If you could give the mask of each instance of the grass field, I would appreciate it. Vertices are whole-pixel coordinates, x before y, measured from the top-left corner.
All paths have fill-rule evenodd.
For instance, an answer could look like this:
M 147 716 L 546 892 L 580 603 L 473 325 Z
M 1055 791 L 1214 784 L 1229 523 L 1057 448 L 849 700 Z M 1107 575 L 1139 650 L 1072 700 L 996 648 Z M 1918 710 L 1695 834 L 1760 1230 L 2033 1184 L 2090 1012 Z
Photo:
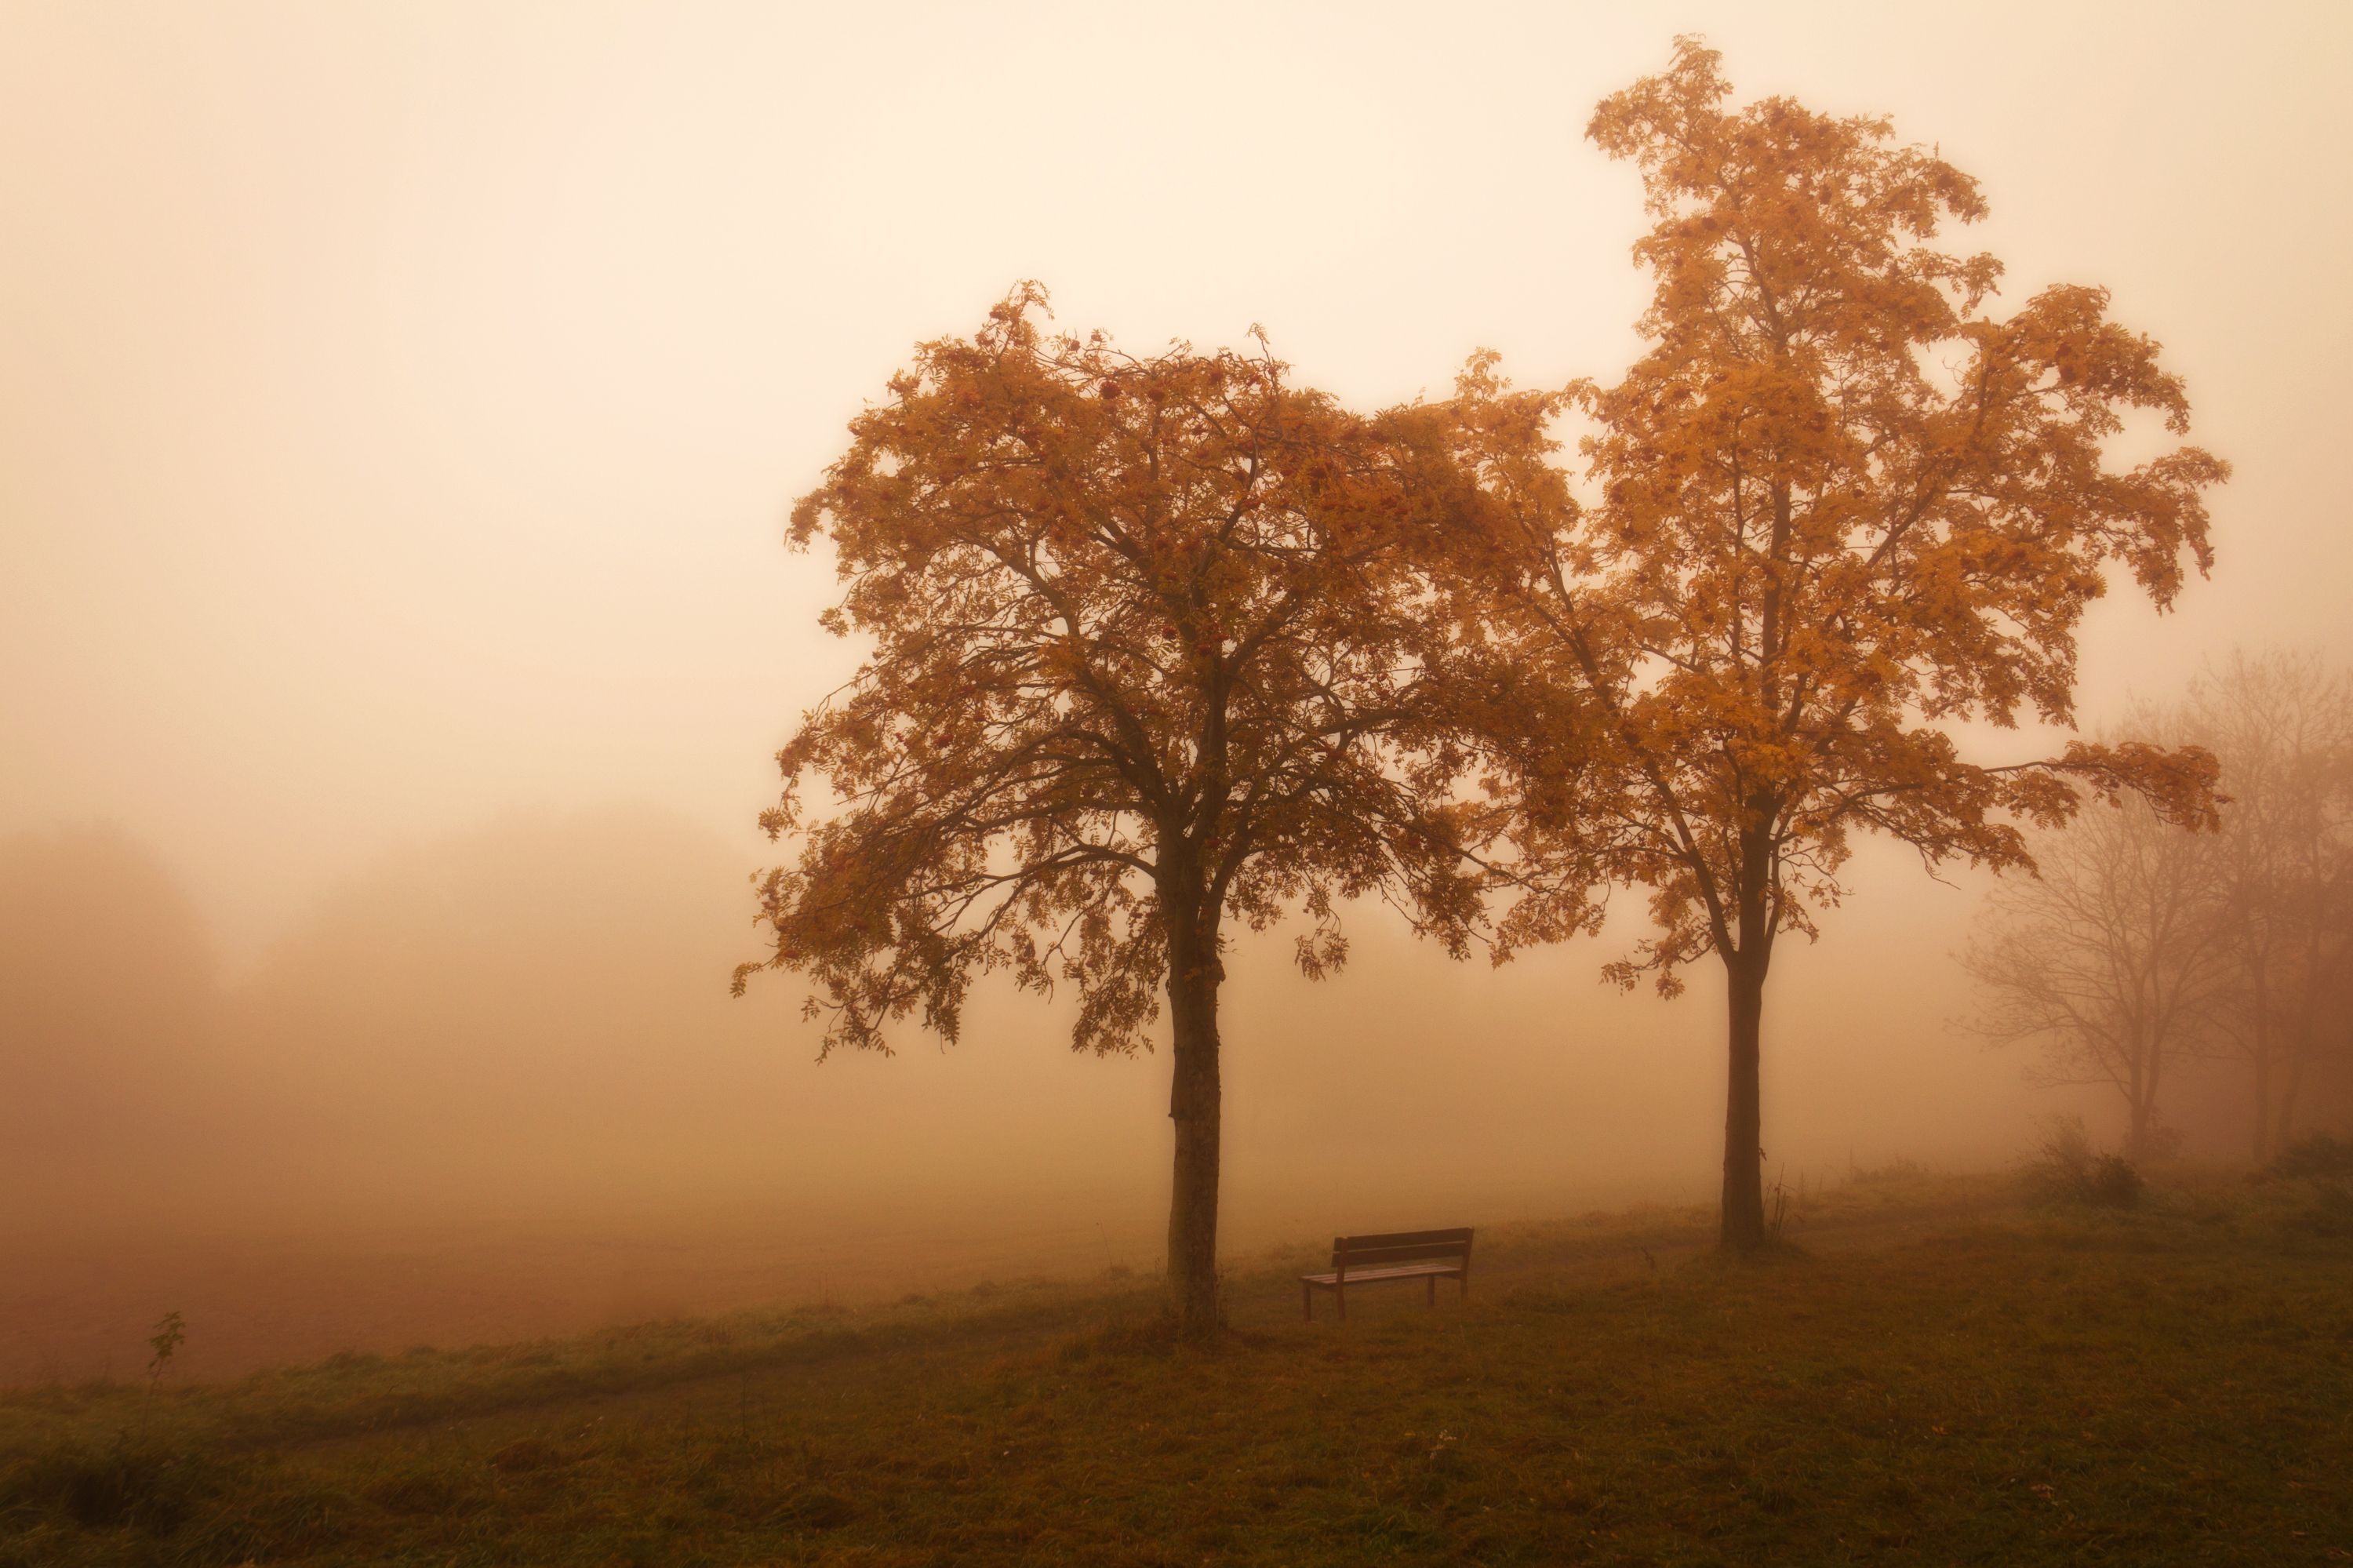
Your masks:
M 331 1361 L 191 1390 L 111 1384 L 0 1395 L 0 1564 L 301 1563 L 2353 1563 L 2353 1200 L 2328 1184 L 2165 1178 L 2136 1213 L 2029 1207 L 2008 1179 L 1938 1179 L 1900 1171 L 1815 1198 L 1790 1220 L 1802 1256 L 1727 1267 L 1706 1253 L 1704 1215 L 1653 1210 L 1482 1233 L 1472 1300 L 1424 1308 L 1418 1289 L 1359 1294 L 1347 1322 L 1300 1322 L 1294 1276 L 1311 1249 L 1236 1261 L 1228 1282 L 1233 1333 L 1210 1349 L 1175 1347 L 1155 1333 L 1150 1281 L 1028 1282 L 876 1307 L 655 1324 L 562 1341 Z

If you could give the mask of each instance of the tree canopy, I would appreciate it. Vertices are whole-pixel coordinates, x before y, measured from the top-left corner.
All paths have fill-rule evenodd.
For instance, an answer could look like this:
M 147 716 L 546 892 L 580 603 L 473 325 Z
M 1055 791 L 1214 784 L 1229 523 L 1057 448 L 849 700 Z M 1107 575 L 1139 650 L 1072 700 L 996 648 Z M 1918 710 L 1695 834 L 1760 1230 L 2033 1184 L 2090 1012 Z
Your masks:
M 1146 1045 L 1165 992 L 1173 1011 L 1177 1166 L 1169 1270 L 1188 1327 L 1213 1316 L 1218 994 L 1225 920 L 1263 928 L 1290 908 L 1308 916 L 1297 959 L 1312 977 L 1345 960 L 1338 903 L 1381 894 L 1458 950 L 1480 905 L 1459 849 L 1462 810 L 1448 790 L 1459 759 L 1423 702 L 1428 602 L 1407 546 L 1461 496 L 1426 416 L 1362 418 L 1292 381 L 1267 352 L 1124 354 L 1103 338 L 1043 332 L 1044 294 L 1025 285 L 972 338 L 933 341 L 851 426 L 851 446 L 792 514 L 793 543 L 831 542 L 847 590 L 826 624 L 871 643 L 852 681 L 809 715 L 778 757 L 786 790 L 763 824 L 801 852 L 758 884 L 773 967 L 803 969 L 817 980 L 827 1045 L 885 1049 L 887 1026 L 910 1015 L 953 1040 L 975 976 L 998 970 L 1027 989 L 1076 988 L 1075 1048 L 1120 1053 Z M 812 778 L 837 798 L 812 812 Z

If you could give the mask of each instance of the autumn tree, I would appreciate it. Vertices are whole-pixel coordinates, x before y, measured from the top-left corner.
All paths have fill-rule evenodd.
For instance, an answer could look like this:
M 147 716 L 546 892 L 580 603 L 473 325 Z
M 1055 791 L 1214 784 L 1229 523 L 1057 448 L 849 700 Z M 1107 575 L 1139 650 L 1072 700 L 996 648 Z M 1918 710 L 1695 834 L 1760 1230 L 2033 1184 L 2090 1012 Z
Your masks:
M 1958 724 L 2072 723 L 2078 621 L 2117 568 L 2160 609 L 2210 556 L 2202 492 L 2228 471 L 2204 450 L 2177 445 L 2131 465 L 2114 456 L 2129 413 L 2178 437 L 2189 427 L 2185 391 L 2151 341 L 2110 321 L 2102 290 L 2052 286 L 2005 318 L 1989 311 L 2000 264 L 1936 248 L 1938 229 L 1987 210 L 1975 181 L 1931 152 L 1895 143 L 1884 119 L 1830 117 L 1779 97 L 1733 109 L 1715 52 L 1684 38 L 1668 69 L 1602 101 L 1587 132 L 1605 153 L 1640 167 L 1652 225 L 1634 253 L 1655 280 L 1642 356 L 1616 385 L 1514 392 L 1489 355 L 1473 360 L 1455 402 L 1463 457 L 1480 469 L 1488 498 L 1452 546 L 1461 643 L 1452 660 L 1467 722 L 1484 734 L 1497 798 L 1514 811 L 1523 897 L 1505 918 L 1505 947 L 1597 924 L 1601 888 L 1646 888 L 1656 933 L 1609 972 L 1627 985 L 1647 971 L 1672 995 L 1685 966 L 1714 953 L 1728 987 L 1728 1081 L 1721 1239 L 1734 1250 L 1763 1244 L 1759 1041 L 1775 943 L 1836 904 L 1854 834 L 1881 832 L 1914 847 L 1926 863 L 2031 869 L 2021 824 L 2065 821 L 2085 796 L 2143 795 L 2168 821 L 2200 822 L 2210 814 L 2211 758 L 2143 744 L 2069 744 L 2055 757 L 1985 762 L 1964 756 Z M 1576 478 L 1553 459 L 1556 419 L 1588 420 Z
M 871 642 L 850 683 L 811 712 L 778 756 L 786 789 L 763 823 L 798 855 L 758 882 L 760 915 L 775 943 L 766 964 L 812 977 L 827 1048 L 885 1049 L 888 1026 L 911 1016 L 953 1041 L 975 977 L 996 970 L 1031 991 L 1075 988 L 1074 1048 L 1109 1054 L 1147 1049 L 1164 996 L 1170 1018 L 1175 1150 L 1167 1266 L 1174 1313 L 1188 1333 L 1213 1327 L 1220 1112 L 1219 996 L 1229 923 L 1262 929 L 1291 909 L 1307 916 L 1297 961 L 1312 978 L 1344 961 L 1339 901 L 1378 893 L 1459 948 L 1479 901 L 1461 859 L 1444 746 L 1423 746 L 1416 584 L 1403 544 L 1447 501 L 1449 466 L 1401 416 L 1369 421 L 1301 387 L 1266 353 L 1125 355 L 1104 339 L 1042 332 L 1043 293 L 1025 286 L 996 309 L 976 337 L 932 342 L 850 427 L 850 446 L 791 515 L 794 546 L 830 541 L 847 590 L 824 624 Z

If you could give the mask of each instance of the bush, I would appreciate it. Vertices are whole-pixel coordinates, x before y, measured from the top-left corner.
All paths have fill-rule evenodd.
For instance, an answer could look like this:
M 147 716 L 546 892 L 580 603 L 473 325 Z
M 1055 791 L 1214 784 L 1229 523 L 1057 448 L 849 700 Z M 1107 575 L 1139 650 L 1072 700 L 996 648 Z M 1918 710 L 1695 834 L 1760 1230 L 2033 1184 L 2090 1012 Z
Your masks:
M 0 1480 L 0 1500 L 53 1513 L 86 1529 L 134 1527 L 154 1534 L 169 1534 L 225 1489 L 227 1478 L 219 1466 L 191 1455 L 127 1443 L 99 1450 L 69 1446 L 30 1457 Z
M 1879 1166 L 1864 1168 L 1851 1167 L 1846 1177 L 1847 1184 L 1857 1187 L 1891 1186 L 1906 1184 L 1928 1180 L 1933 1174 L 1927 1166 L 1911 1159 L 1899 1156 Z
M 2278 1176 L 2323 1178 L 2353 1176 L 2353 1143 L 2327 1133 L 2316 1133 L 2302 1139 L 2280 1152 L 2270 1165 L 2270 1172 Z
M 2120 1209 L 2135 1209 L 2142 1198 L 2143 1183 L 2137 1169 L 2121 1154 L 2101 1154 L 2094 1150 L 2079 1117 L 2054 1118 L 2038 1150 L 2027 1160 L 2026 1173 L 2030 1185 L 2046 1201 Z
M 2353 1237 L 2353 1190 L 2339 1181 L 2316 1181 L 2311 1205 L 2294 1217 L 2294 1224 L 2310 1234 L 2334 1238 Z
M 2106 1207 L 2130 1209 L 2137 1206 L 2143 1193 L 2143 1181 L 2136 1167 L 2121 1155 L 2112 1153 L 2100 1156 L 2094 1166 L 2087 1190 L 2083 1193 L 2084 1200 Z

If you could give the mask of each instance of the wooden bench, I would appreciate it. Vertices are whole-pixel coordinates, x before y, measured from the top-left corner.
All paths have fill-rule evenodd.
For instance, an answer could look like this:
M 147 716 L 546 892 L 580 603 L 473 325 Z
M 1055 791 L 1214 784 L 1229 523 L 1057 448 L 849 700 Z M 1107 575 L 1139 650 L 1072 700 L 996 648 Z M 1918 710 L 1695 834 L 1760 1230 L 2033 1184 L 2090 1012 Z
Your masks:
M 1301 1276 L 1304 1316 L 1312 1321 L 1314 1291 L 1324 1288 L 1334 1293 L 1340 1319 L 1345 1319 L 1345 1291 L 1349 1286 L 1416 1279 L 1427 1280 L 1427 1305 L 1434 1307 L 1436 1284 L 1440 1277 L 1456 1277 L 1466 1299 L 1473 1231 L 1467 1228 L 1336 1237 L 1333 1245 L 1333 1272 Z

